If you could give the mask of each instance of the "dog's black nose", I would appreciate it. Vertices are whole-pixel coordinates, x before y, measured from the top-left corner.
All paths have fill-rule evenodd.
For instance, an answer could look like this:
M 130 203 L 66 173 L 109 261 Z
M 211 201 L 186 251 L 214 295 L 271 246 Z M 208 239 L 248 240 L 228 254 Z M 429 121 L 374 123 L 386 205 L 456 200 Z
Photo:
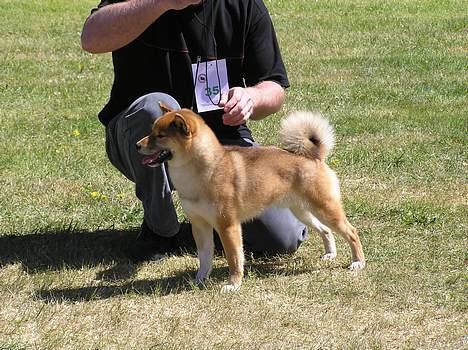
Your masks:
M 138 152 L 141 148 L 141 145 L 138 143 L 137 142 L 136 147 L 136 148 Z

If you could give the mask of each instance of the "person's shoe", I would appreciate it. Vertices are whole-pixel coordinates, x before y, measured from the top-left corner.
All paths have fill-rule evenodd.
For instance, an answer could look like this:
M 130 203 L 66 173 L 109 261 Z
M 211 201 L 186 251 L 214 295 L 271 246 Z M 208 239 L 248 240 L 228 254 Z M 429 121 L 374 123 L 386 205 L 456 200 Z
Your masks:
M 155 261 L 163 259 L 168 254 L 172 252 L 176 249 L 175 241 L 174 237 L 165 237 L 155 234 L 149 227 L 145 221 L 143 221 L 138 234 L 133 244 L 129 248 L 129 256 L 132 261 L 136 263 L 146 261 Z
M 155 261 L 162 260 L 169 254 L 181 251 L 196 252 L 196 245 L 192 233 L 192 228 L 190 223 L 186 222 L 181 223 L 178 233 L 174 236 L 168 237 L 159 236 L 151 230 L 144 220 L 133 245 L 129 248 L 130 252 L 129 253 L 132 262 Z

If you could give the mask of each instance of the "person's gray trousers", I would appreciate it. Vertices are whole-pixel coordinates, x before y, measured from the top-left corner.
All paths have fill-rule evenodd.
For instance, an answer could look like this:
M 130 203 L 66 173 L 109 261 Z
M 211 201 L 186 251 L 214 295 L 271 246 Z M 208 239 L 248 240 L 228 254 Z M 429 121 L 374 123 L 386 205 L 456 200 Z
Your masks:
M 167 94 L 159 93 L 152 93 L 139 98 L 128 108 L 112 119 L 106 128 L 106 150 L 111 163 L 130 180 L 136 184 L 136 196 L 141 200 L 144 210 L 144 219 L 151 230 L 160 236 L 169 237 L 173 236 L 179 231 L 179 225 L 171 194 L 171 186 L 166 167 L 162 166 L 154 168 L 142 165 L 142 157 L 136 150 L 136 142 L 150 133 L 153 121 L 162 115 L 158 102 L 162 102 L 173 109 L 181 109 L 176 100 Z M 244 246 L 247 251 L 258 253 L 275 254 L 294 252 L 305 239 L 307 235 L 307 229 L 288 209 L 276 208 L 268 208 L 259 217 L 242 225 Z M 219 140 L 224 144 L 236 144 L 242 146 L 256 146 L 249 140 L 240 139 L 238 140 Z

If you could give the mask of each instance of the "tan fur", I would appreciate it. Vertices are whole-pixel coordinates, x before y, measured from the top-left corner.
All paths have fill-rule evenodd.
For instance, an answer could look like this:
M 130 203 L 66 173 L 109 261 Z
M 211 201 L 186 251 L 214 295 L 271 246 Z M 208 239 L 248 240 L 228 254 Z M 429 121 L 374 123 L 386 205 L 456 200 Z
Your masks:
M 324 159 L 333 145 L 333 130 L 326 120 L 308 112 L 302 112 L 299 118 L 291 116 L 283 123 L 282 138 L 289 143 L 288 150 L 310 149 L 298 155 L 275 147 L 223 147 L 201 117 L 189 110 L 171 111 L 162 105 L 166 113 L 154 123 L 152 133 L 137 143 L 140 153 L 150 155 L 162 149 L 170 150 L 173 158 L 168 161 L 171 178 L 178 192 L 183 207 L 192 223 L 192 228 L 200 259 L 200 268 L 197 274 L 197 282 L 201 282 L 208 277 L 212 267 L 213 247 L 212 227 L 218 232 L 225 252 L 229 267 L 229 279 L 224 291 L 238 290 L 242 282 L 244 257 L 242 246 L 241 223 L 258 215 L 269 206 L 289 207 L 299 219 L 319 232 L 323 240 L 326 253 L 323 259 L 332 259 L 337 255 L 332 231 L 338 232 L 349 242 L 352 252 L 351 271 L 364 268 L 365 260 L 357 231 L 347 220 L 341 204 L 338 181 L 334 172 L 325 164 Z M 289 131 L 287 125 L 293 125 Z

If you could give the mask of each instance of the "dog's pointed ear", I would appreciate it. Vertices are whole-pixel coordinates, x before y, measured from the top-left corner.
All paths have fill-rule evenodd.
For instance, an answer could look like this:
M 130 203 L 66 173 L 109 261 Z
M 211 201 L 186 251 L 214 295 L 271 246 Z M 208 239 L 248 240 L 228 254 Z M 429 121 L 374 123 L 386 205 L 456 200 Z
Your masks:
M 163 114 L 168 113 L 173 111 L 170 107 L 166 105 L 162 102 L 159 102 L 159 105 L 163 113 Z
M 191 132 L 190 126 L 189 125 L 183 115 L 179 113 L 176 113 L 173 120 L 170 125 L 180 132 L 185 136 L 190 136 Z

